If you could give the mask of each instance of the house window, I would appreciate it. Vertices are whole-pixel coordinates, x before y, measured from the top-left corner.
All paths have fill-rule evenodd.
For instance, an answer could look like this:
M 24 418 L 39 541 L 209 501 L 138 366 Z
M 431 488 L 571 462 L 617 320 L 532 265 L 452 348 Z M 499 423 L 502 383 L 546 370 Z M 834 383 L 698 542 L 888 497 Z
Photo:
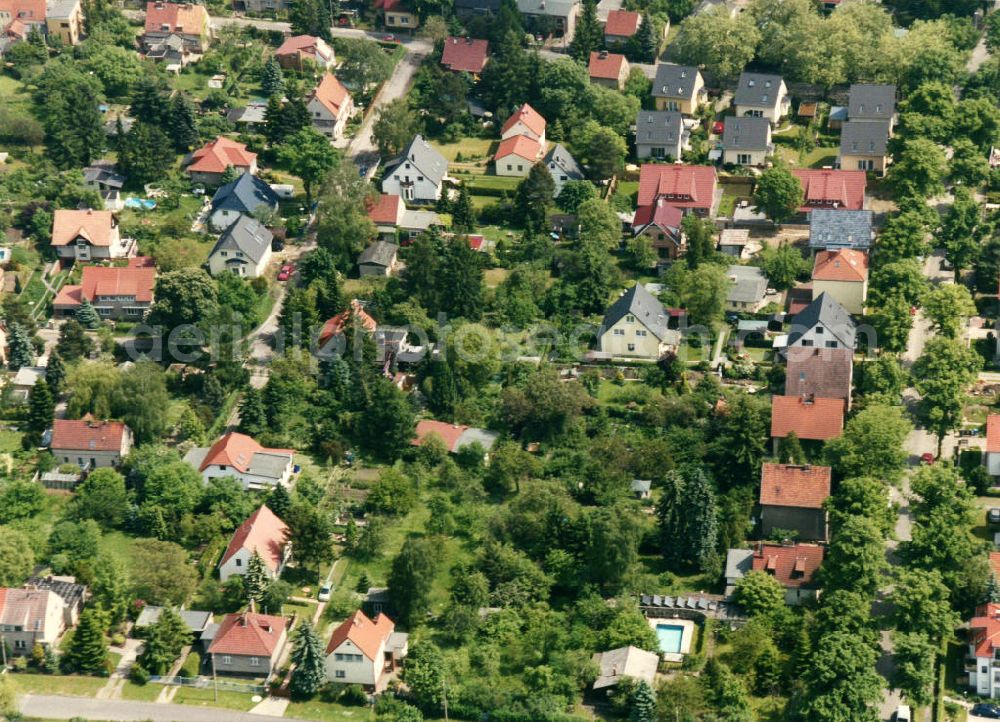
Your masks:
M 665 157 L 665 148 L 661 147 L 655 147 L 650 150 L 651 157 L 661 159 Z
M 626 316 L 626 322 L 630 323 L 634 323 L 635 321 L 635 317 L 631 314 Z
M 338 679 L 342 679 L 346 677 L 346 674 L 344 670 L 336 670 L 335 673 L 335 677 Z
M 625 333 L 624 329 L 614 329 L 613 331 L 613 335 L 621 335 L 621 336 L 625 335 Z
M 665 109 L 669 111 L 677 112 L 680 110 L 679 103 L 673 100 L 669 100 L 664 105 Z
M 743 165 L 750 165 L 752 162 L 752 158 L 750 154 L 742 153 L 737 155 L 737 163 Z
M 519 172 L 523 172 L 523 165 L 519 164 L 518 163 L 517 169 Z
M 242 567 L 242 561 L 240 558 L 236 558 L 235 561 L 236 568 L 237 567 Z
M 232 663 L 232 659 L 230 655 L 224 655 L 222 659 L 224 665 L 229 665 Z
M 874 161 L 870 159 L 865 160 L 857 160 L 857 169 L 865 171 L 874 171 Z
M 751 110 L 747 115 L 750 117 L 763 117 L 764 114 L 762 110 L 756 109 L 755 110 Z
M 251 657 L 250 658 L 250 666 L 258 666 L 259 664 L 259 658 L 255 656 Z
M 821 334 L 824 332 L 824 328 L 822 326 L 818 326 L 814 329 L 816 334 Z
M 802 346 L 805 347 L 812 347 L 814 342 L 810 339 L 803 339 L 802 342 Z
M 15 648 L 17 649 L 22 650 L 26 649 L 27 645 L 25 640 L 23 640 L 19 639 L 15 641 Z
M 825 345 L 826 345 L 827 348 L 838 348 L 838 342 L 834 340 L 832 341 L 827 341 Z
M 408 24 L 408 17 L 404 16 L 403 15 L 400 19 L 401 24 Z
M 647 335 L 647 331 L 643 330 L 637 330 L 636 332 L 636 336 L 639 337 L 646 337 Z
M 630 343 L 630 344 L 627 345 L 627 350 L 630 352 L 634 352 L 635 350 L 635 344 Z

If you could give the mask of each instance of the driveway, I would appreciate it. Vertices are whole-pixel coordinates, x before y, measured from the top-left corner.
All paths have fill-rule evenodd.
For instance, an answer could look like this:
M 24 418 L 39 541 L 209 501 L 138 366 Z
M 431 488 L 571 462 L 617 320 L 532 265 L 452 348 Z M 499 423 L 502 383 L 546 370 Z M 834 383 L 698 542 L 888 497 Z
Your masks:
M 274 717 L 220 709 L 176 704 L 165 705 L 153 703 L 118 700 L 99 700 L 91 698 L 29 694 L 22 697 L 20 701 L 21 714 L 28 717 L 57 720 L 69 720 L 75 718 L 113 722 L 201 722 L 273 722 Z M 282 718 L 294 722 L 308 722 L 291 718 Z

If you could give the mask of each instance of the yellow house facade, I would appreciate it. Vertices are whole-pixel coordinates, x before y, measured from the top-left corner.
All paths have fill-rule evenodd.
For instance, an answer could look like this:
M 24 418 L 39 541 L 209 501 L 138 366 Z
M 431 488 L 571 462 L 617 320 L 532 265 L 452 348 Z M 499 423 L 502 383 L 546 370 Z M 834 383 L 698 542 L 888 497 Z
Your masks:
M 671 347 L 676 345 L 679 333 L 668 330 L 668 315 L 661 303 L 640 284 L 636 284 L 620 297 L 607 311 L 599 336 L 600 352 L 612 356 L 656 361 Z
M 698 69 L 691 66 L 682 66 L 665 63 L 657 64 L 656 76 L 653 82 L 652 91 L 656 110 L 679 112 L 685 115 L 694 115 L 707 96 L 703 79 Z
M 812 277 L 813 285 L 812 296 L 814 301 L 825 292 L 853 315 L 863 315 L 868 291 L 868 258 L 866 253 L 851 249 L 839 249 L 817 253 Z
M 49 37 L 58 37 L 65 45 L 77 45 L 82 38 L 83 32 L 84 15 L 81 0 L 53 0 L 48 5 L 46 16 L 46 29 Z

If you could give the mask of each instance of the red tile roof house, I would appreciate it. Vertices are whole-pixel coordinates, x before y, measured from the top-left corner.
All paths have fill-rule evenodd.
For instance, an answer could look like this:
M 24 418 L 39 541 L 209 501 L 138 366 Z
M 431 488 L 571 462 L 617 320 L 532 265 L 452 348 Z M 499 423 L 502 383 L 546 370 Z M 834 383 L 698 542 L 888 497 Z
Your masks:
M 762 542 L 756 544 L 755 549 L 730 549 L 727 554 L 725 575 L 726 579 L 726 595 L 730 597 L 738 580 L 752 571 L 762 571 L 774 577 L 785 589 L 785 600 L 787 605 L 796 606 L 819 597 L 819 590 L 814 582 L 814 576 L 824 559 L 824 547 L 812 544 L 777 544 Z
M 146 2 L 145 30 L 142 40 L 144 45 L 148 47 L 164 40 L 173 34 L 182 39 L 185 47 L 195 53 L 201 54 L 206 51 L 211 41 L 212 35 L 210 20 L 205 6 L 191 3 Z
M 37 30 L 44 33 L 46 28 L 47 0 L 0 0 L 0 35 L 5 35 L 13 39 L 25 40 L 32 30 Z
M 831 490 L 831 467 L 821 466 L 764 463 L 762 467 L 761 488 L 759 498 L 761 509 L 762 533 L 769 538 L 775 530 L 795 531 L 799 539 L 810 541 L 828 541 L 827 514 L 823 505 Z
M 538 141 L 541 146 L 546 147 L 545 135 L 547 122 L 538 112 L 529 105 L 525 103 L 513 113 L 505 122 L 501 129 L 501 139 L 505 140 L 518 135 L 526 135 Z
M 850 313 L 858 316 L 863 315 L 867 296 L 869 273 L 869 260 L 866 252 L 854 249 L 842 248 L 822 251 L 816 253 L 812 275 L 814 300 L 823 293 L 827 293 L 837 301 Z
M 270 489 L 277 485 L 287 485 L 294 469 L 294 450 L 264 447 L 251 437 L 237 432 L 228 432 L 222 436 L 210 447 L 195 447 L 185 455 L 184 460 L 196 468 L 202 475 L 204 480 L 221 477 L 233 477 L 240 481 L 246 490 Z
M 986 450 L 984 457 L 988 473 L 994 477 L 1000 477 L 1000 415 L 989 415 L 987 419 Z
M 642 19 L 640 13 L 632 11 L 620 10 L 611 10 L 608 15 L 604 30 L 605 45 L 620 45 L 625 43 L 637 33 Z
M 59 258 L 83 262 L 129 258 L 135 254 L 136 245 L 133 239 L 122 238 L 116 217 L 110 210 L 70 210 L 60 209 L 53 212 L 52 244 Z
M 372 620 L 359 610 L 337 627 L 334 631 L 327 647 L 326 666 L 326 676 L 332 682 L 342 684 L 359 684 L 376 693 L 383 691 L 408 651 L 408 634 L 396 632 L 394 622 L 381 612 Z
M 456 72 L 464 72 L 474 75 L 480 75 L 488 61 L 488 41 L 483 39 L 448 37 L 444 42 L 441 63 L 447 69 Z
M 865 206 L 865 195 L 867 179 L 865 171 L 848 170 L 805 169 L 793 169 L 791 173 L 798 178 L 803 187 L 804 195 L 804 205 L 798 210 L 802 213 L 807 213 L 814 209 L 862 210 Z
M 775 442 L 775 449 L 778 449 L 778 440 L 784 438 L 793 431 L 801 441 L 826 441 L 841 436 L 844 424 L 845 404 L 842 399 L 802 396 L 772 396 L 771 435 Z
M 308 62 L 313 62 L 321 68 L 332 68 L 336 61 L 334 50 L 321 38 L 309 35 L 299 35 L 287 38 L 275 52 L 274 55 L 280 66 L 287 69 L 303 70 L 304 65 Z
M 345 342 L 334 340 L 344 333 L 345 327 L 350 321 L 352 314 L 356 317 L 360 330 L 374 335 L 378 327 L 377 322 L 365 311 L 363 305 L 356 299 L 352 299 L 350 308 L 340 313 L 326 321 L 319 334 L 318 341 L 320 348 L 324 348 L 333 341 L 333 345 L 327 351 L 336 351 L 336 346 L 342 346 Z
M 67 608 L 66 603 L 55 591 L 29 586 L 23 589 L 9 588 L 0 588 L 0 627 L 3 631 L 3 641 L 10 653 L 19 656 L 26 656 L 31 654 L 36 643 L 41 644 L 46 647 L 54 647 L 66 628 Z
M 214 140 L 192 153 L 186 171 L 193 182 L 216 186 L 221 184 L 226 169 L 231 166 L 240 172 L 248 172 L 254 175 L 257 171 L 257 154 L 246 150 L 246 145 L 220 135 Z
M 853 350 L 844 348 L 833 349 L 814 347 L 800 347 L 787 349 L 785 395 L 789 397 L 813 396 L 821 398 L 838 399 L 844 402 L 846 409 L 850 410 L 853 378 Z
M 227 614 L 216 630 L 208 651 L 212 656 L 212 662 L 215 673 L 268 678 L 275 670 L 287 640 L 286 621 L 283 617 L 245 612 Z
M 500 141 L 494 160 L 495 172 L 497 176 L 526 177 L 533 166 L 544 153 L 544 147 L 539 144 L 537 140 L 527 135 L 518 135 Z
M 307 106 L 314 128 L 331 140 L 339 139 L 343 135 L 344 129 L 354 110 L 353 100 L 350 94 L 344 86 L 334 75 L 327 73 L 309 96 L 307 100 Z
M 62 287 L 53 302 L 54 315 L 58 318 L 70 318 L 81 308 L 83 299 L 87 299 L 102 318 L 117 320 L 142 321 L 152 305 L 156 274 L 155 267 L 138 267 L 131 265 L 127 267 L 106 267 L 90 266 L 84 267 L 80 285 L 68 285 Z
M 475 443 L 480 444 L 486 452 L 490 451 L 500 436 L 495 432 L 483 429 L 433 420 L 425 419 L 418 422 L 415 429 L 415 438 L 411 441 L 411 445 L 420 446 L 432 435 L 436 435 L 444 442 L 445 446 L 450 453 L 456 453 L 465 447 Z
M 85 470 L 103 467 L 117 467 L 132 448 L 133 440 L 132 432 L 124 423 L 116 421 L 97 421 L 88 415 L 80 420 L 54 419 L 50 445 L 51 452 L 59 463 L 73 463 Z
M 684 249 L 684 237 L 681 231 L 681 223 L 684 213 L 682 209 L 669 203 L 666 199 L 658 199 L 655 203 L 639 207 L 633 216 L 632 231 L 634 236 L 644 235 L 649 239 L 661 259 L 676 259 L 681 255 Z
M 975 665 L 967 667 L 969 688 L 976 694 L 985 697 L 1000 697 L 1000 678 L 996 677 L 994 664 L 1000 657 L 1000 604 L 990 603 L 979 606 L 969 625 L 970 629 L 968 657 L 975 659 Z
M 624 55 L 603 51 L 592 51 L 589 60 L 588 70 L 590 82 L 617 90 L 621 90 L 624 86 L 629 74 L 629 64 Z
M 274 579 L 279 577 L 290 555 L 291 550 L 288 540 L 289 530 L 286 524 L 271 511 L 266 505 L 262 505 L 240 525 L 233 535 L 219 565 L 219 580 L 223 582 L 235 575 L 246 575 L 249 562 L 254 552 L 260 556 L 270 577 Z
M 648 206 L 661 199 L 668 204 L 697 214 L 702 217 L 711 217 L 716 209 L 722 193 L 717 190 L 717 177 L 715 169 L 709 166 L 692 166 L 668 164 L 645 164 L 641 166 L 638 193 L 638 207 Z

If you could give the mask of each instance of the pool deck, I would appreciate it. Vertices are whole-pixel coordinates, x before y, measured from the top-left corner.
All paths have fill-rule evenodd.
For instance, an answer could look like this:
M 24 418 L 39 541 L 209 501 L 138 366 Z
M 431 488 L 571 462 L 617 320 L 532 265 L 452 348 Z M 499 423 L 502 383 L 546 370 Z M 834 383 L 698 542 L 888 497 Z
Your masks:
M 693 620 L 681 618 L 649 618 L 647 621 L 655 633 L 658 626 L 676 626 L 682 628 L 682 633 L 679 653 L 665 652 L 661 651 L 661 656 L 664 661 L 673 662 L 681 662 L 685 654 L 690 652 L 691 643 L 694 635 L 695 623 Z

